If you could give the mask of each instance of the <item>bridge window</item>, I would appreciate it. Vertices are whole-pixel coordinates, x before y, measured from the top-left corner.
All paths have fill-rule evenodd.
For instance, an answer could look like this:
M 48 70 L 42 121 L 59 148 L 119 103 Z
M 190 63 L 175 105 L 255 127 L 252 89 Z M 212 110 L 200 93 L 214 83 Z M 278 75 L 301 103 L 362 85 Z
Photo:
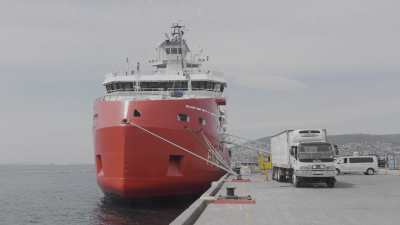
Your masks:
M 121 84 L 121 88 L 124 92 L 125 91 L 133 90 L 133 82 L 122 82 Z
M 184 91 L 188 90 L 188 81 L 145 81 L 140 83 L 140 87 L 141 91 L 157 91 L 178 90 Z M 211 81 L 192 81 L 192 90 L 205 90 L 219 92 L 223 92 L 225 85 L 224 83 L 215 82 Z M 113 82 L 105 85 L 106 91 L 108 93 L 119 91 L 134 91 L 136 86 L 134 82 Z
M 107 93 L 109 93 L 113 91 L 113 89 L 112 84 L 106 84 L 106 89 Z
M 216 83 L 214 87 L 214 91 L 219 91 L 220 89 L 221 84 L 220 83 Z
M 170 48 L 166 48 L 165 51 L 166 49 L 166 54 L 170 54 L 171 50 L 170 52 Z
M 105 85 L 107 93 L 110 93 L 116 91 L 132 91 L 134 88 L 134 82 L 114 82 Z
M 171 54 L 177 54 L 177 48 L 171 48 Z
M 219 92 L 223 92 L 225 85 L 224 83 L 215 82 L 211 81 L 192 81 L 192 88 L 195 90 L 206 90 Z
M 114 88 L 115 90 L 119 90 L 120 88 L 120 83 L 114 83 Z

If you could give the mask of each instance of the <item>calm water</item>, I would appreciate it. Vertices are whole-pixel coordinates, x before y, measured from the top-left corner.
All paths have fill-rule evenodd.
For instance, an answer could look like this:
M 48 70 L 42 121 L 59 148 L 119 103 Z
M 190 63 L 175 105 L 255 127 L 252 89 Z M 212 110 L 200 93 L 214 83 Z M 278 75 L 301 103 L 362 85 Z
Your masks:
M 152 225 L 167 224 L 192 203 L 193 198 L 187 198 L 178 200 L 165 200 L 137 202 L 117 202 L 105 198 L 97 186 L 95 178 L 95 172 L 93 166 L 88 165 L 70 166 L 9 166 L 2 165 L 0 168 L 0 224 L 47 224 L 51 225 L 66 224 L 116 225 L 131 224 L 145 224 Z

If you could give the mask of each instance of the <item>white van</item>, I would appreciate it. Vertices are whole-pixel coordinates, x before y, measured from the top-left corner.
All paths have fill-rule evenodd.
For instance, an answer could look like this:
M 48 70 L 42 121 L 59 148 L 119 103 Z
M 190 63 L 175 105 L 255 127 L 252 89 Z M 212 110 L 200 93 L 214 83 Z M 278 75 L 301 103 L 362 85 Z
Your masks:
M 345 156 L 341 157 L 336 157 L 335 163 L 337 174 L 344 173 L 357 173 L 362 172 L 367 175 L 371 175 L 375 174 L 378 170 L 378 161 L 376 156 Z

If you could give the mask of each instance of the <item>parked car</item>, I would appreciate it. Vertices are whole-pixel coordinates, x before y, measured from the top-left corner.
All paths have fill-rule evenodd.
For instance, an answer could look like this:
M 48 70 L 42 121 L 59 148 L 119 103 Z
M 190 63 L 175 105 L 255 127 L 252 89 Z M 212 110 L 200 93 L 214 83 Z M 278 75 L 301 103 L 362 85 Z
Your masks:
M 375 174 L 378 170 L 378 161 L 376 156 L 344 156 L 340 157 L 336 157 L 335 163 L 337 174 L 346 173 L 359 173 L 361 172 L 367 175 L 371 175 Z

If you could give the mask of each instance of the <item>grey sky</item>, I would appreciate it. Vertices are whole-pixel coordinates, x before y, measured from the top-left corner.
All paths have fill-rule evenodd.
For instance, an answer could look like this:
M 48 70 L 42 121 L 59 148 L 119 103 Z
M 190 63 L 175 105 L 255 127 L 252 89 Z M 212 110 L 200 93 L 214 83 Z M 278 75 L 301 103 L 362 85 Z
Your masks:
M 400 121 L 399 87 L 400 81 L 400 28 L 399 1 L 346 0 L 342 1 L 236 1 L 228 0 L 142 1 L 8 1 L 0 0 L 0 73 L 2 84 L 0 91 L 1 100 L 0 133 L 3 138 L 0 143 L 0 163 L 28 162 L 35 163 L 79 163 L 92 161 L 92 143 L 91 124 L 93 99 L 103 94 L 102 81 L 105 73 L 123 68 L 125 57 L 129 56 L 130 60 L 145 62 L 152 57 L 154 49 L 163 39 L 163 35 L 172 22 L 181 21 L 188 27 L 187 38 L 192 48 L 203 48 L 210 57 L 213 67 L 224 73 L 229 83 L 228 96 L 230 132 L 252 138 L 267 136 L 285 128 L 308 127 L 325 127 L 331 133 L 398 133 Z

